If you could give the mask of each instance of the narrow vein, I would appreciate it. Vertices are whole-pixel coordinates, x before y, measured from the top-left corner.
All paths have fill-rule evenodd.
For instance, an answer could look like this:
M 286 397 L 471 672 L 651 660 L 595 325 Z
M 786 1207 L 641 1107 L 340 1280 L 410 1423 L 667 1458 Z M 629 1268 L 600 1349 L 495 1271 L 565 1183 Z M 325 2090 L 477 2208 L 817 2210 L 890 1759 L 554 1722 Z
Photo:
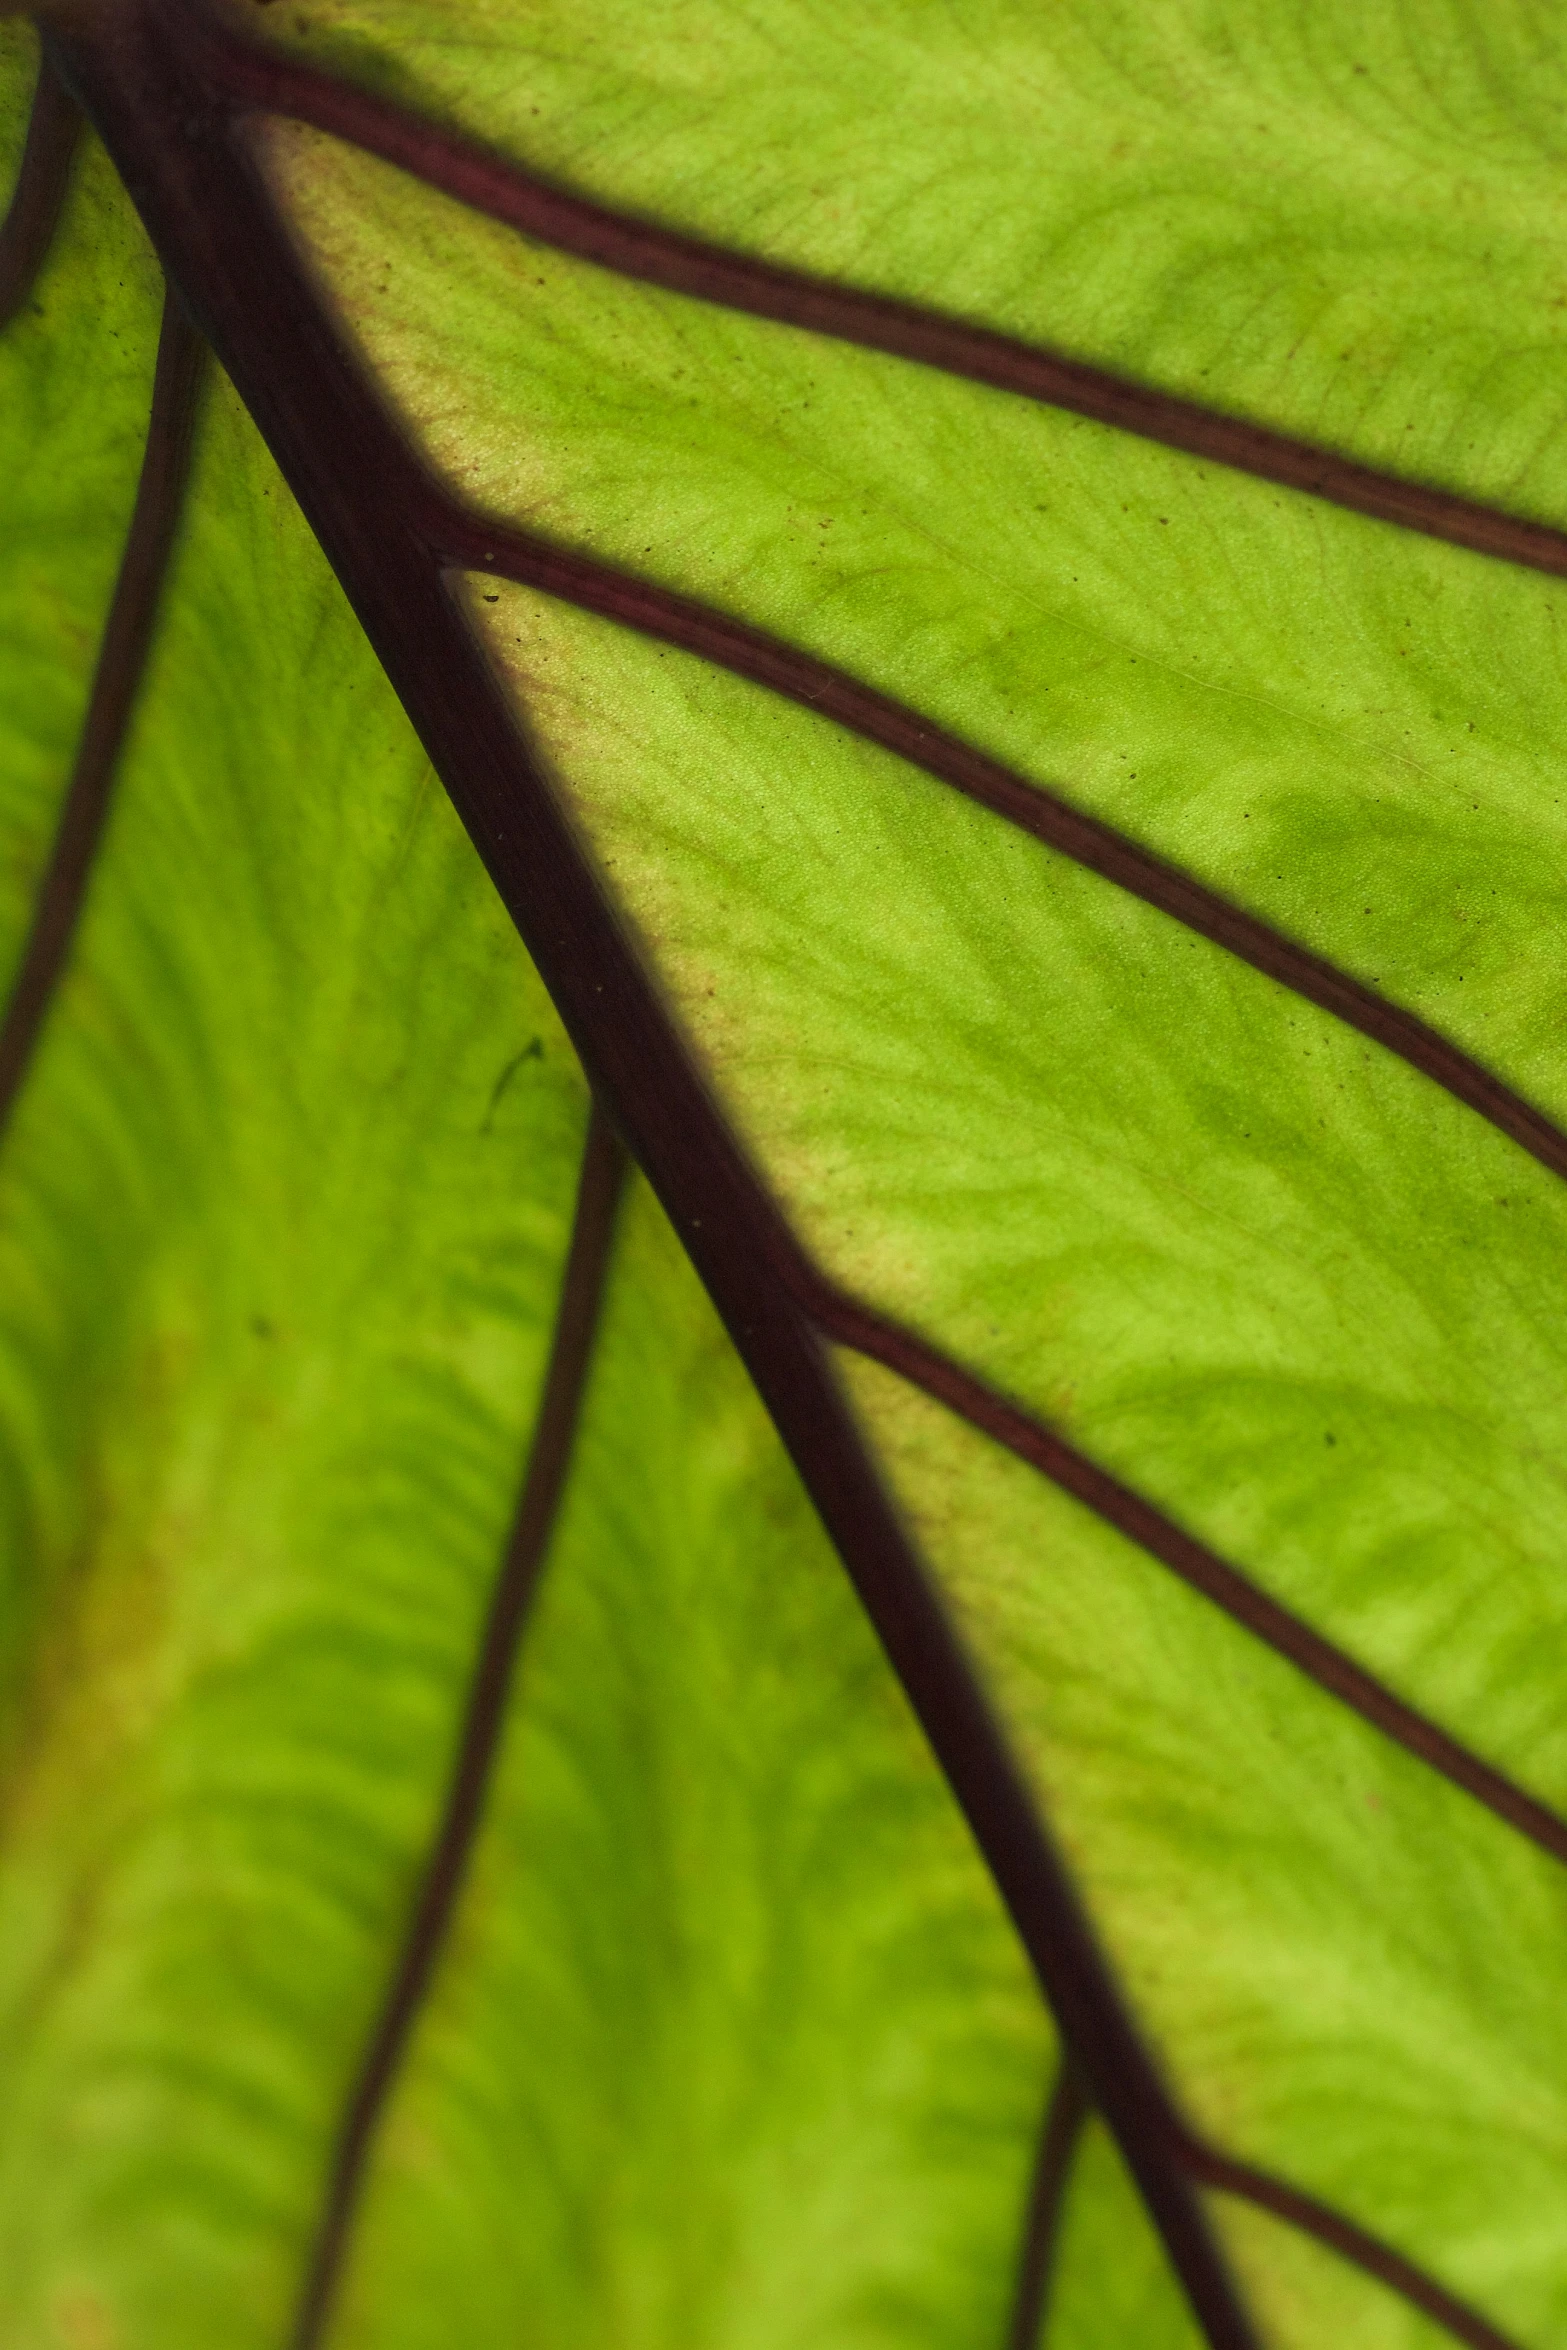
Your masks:
M 610 901 L 596 867 L 530 753 L 513 711 L 416 529 L 410 456 L 305 281 L 298 258 L 249 161 L 224 141 L 194 65 L 185 10 L 150 5 L 54 24 L 45 37 L 88 109 L 323 545 L 582 1053 L 659 1192 L 795 1460 L 986 1859 L 1055 2015 L 1125 2156 L 1212 2350 L 1258 2350 L 1257 2336 L 1193 2183 L 1174 2156 L 1172 2099 L 1056 1843 L 852 1422 L 823 1347 L 776 1271 L 789 1234 L 729 1129 Z
M 848 287 L 718 246 L 568 193 L 484 144 L 319 71 L 203 25 L 199 44 L 211 85 L 235 107 L 283 113 L 356 145 L 527 236 L 631 279 L 975 380 L 1405 528 L 1551 575 L 1567 575 L 1567 534 L 1457 494 L 1381 471 L 1314 444 L 920 305 Z
M 571 1236 L 546 1379 L 515 1519 L 497 1576 L 469 1690 L 441 1821 L 426 1862 L 385 2001 L 348 2098 L 291 2336 L 294 2350 L 312 2350 L 321 2341 L 341 2276 L 373 2138 L 448 1934 L 466 1874 L 498 1750 L 522 1632 L 549 1546 L 570 1462 L 600 1316 L 616 1213 L 627 1163 L 607 1116 L 595 1101 L 587 1130 Z
M 40 64 L 21 160 L 10 203 L 0 229 L 0 331 L 10 324 L 25 303 L 51 245 L 59 217 L 82 124 L 81 110 L 46 61 Z
M 838 1342 L 892 1370 L 1012 1453 L 1144 1550 L 1365 1721 L 1465 1792 L 1559 1863 L 1567 1863 L 1567 1822 L 1394 1693 L 1363 1667 L 1146 1500 L 1053 1431 L 910 1331 L 841 1294 L 809 1269 L 801 1277 L 801 1294 L 818 1325 Z
M 119 758 L 148 657 L 189 477 L 191 446 L 205 347 L 173 287 L 166 289 L 145 449 L 129 531 L 100 646 L 75 760 L 8 1002 L 0 1022 L 0 1132 L 9 1120 L 71 947 L 107 816 Z
M 1349 2220 L 1335 2209 L 1251 2166 L 1233 2160 L 1194 2140 L 1188 2140 L 1182 2152 L 1190 2170 L 1205 2186 L 1256 2205 L 1318 2241 L 1416 2307 L 1470 2350 L 1520 2350 L 1520 2345 L 1391 2246 Z
M 1234 956 L 1394 1054 L 1512 1140 L 1557 1178 L 1567 1178 L 1567 1133 L 1451 1039 L 1337 966 L 1041 785 L 1009 769 L 900 703 L 822 660 L 706 605 L 530 535 L 471 517 L 432 487 L 423 498 L 423 529 L 448 562 L 525 583 L 664 643 L 679 647 L 827 718 L 903 759 Z
M 1041 2350 L 1065 2199 L 1074 2161 L 1091 2110 L 1086 2089 L 1069 2053 L 1063 2053 L 1046 2110 L 1031 2182 L 1022 2254 L 1007 2339 L 1007 2350 Z

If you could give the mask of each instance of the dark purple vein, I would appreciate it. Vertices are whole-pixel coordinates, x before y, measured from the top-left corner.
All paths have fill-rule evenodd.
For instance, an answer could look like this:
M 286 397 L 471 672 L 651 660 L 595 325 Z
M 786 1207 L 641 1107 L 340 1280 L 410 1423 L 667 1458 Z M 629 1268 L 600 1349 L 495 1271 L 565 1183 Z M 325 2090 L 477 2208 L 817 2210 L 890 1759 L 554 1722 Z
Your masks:
M 1040 1422 L 911 1332 L 843 1295 L 806 1268 L 796 1274 L 803 1305 L 825 1334 L 900 1375 L 1031 1466 L 1162 1564 L 1368 1723 L 1455 1785 L 1560 1863 L 1567 1863 L 1567 1822 L 1394 1693 L 1347 1655 L 1144 1499 Z
M 470 1859 L 503 1729 L 522 1633 L 547 1553 L 568 1471 L 601 1310 L 616 1214 L 625 1176 L 625 1156 L 608 1120 L 595 1101 L 588 1127 L 570 1243 L 544 1389 L 516 1515 L 495 1584 L 471 1681 L 443 1813 L 426 1862 L 384 2003 L 348 2098 L 291 2336 L 294 2350 L 314 2350 L 322 2338 L 342 2272 L 372 2142 L 451 1925 Z
M 202 26 L 200 60 L 210 88 L 233 106 L 287 115 L 350 142 L 538 241 L 631 279 L 975 380 L 1435 538 L 1554 575 L 1567 575 L 1567 534 L 1456 494 L 1386 473 L 1313 444 L 918 305 L 846 287 L 716 246 L 568 193 L 487 146 L 317 70 Z
M 1233 2160 L 1190 2138 L 1182 2155 L 1193 2175 L 1206 2187 L 1253 2204 L 1312 2237 L 1422 2311 L 1470 2350 L 1520 2350 L 1520 2345 L 1385 2242 L 1362 2229 L 1329 2206 L 1255 2168 Z
M 1257 2339 L 1193 2185 L 1173 2153 L 1178 2122 L 1165 2085 L 1085 1912 L 1073 1880 L 868 1456 L 823 1349 L 776 1270 L 791 1240 L 698 1074 L 683 1039 L 606 896 L 595 867 L 519 733 L 509 702 L 439 573 L 413 511 L 423 495 L 407 452 L 312 293 L 252 163 L 220 135 L 222 112 L 193 69 L 192 20 L 182 8 L 132 4 L 52 29 L 46 35 L 303 506 L 576 1041 L 664 1202 L 799 1468 L 992 1871 L 1064 2034 L 1123 2152 L 1213 2350 L 1257 2350 Z
M 205 349 L 173 289 L 166 290 L 145 450 L 129 532 L 98 655 L 82 733 L 30 926 L 0 1028 L 0 1132 L 9 1119 L 74 937 L 110 803 L 117 764 L 154 633 L 162 588 L 183 505 Z
M 1091 2108 L 1082 2082 L 1069 2054 L 1063 2054 L 1046 2110 L 1030 2186 L 1022 2253 L 1007 2338 L 1007 2350 L 1041 2350 L 1065 2198 L 1074 2160 Z
M 1229 2158 L 1188 2132 L 1178 2142 L 1178 2157 L 1203 2186 L 1257 2206 L 1330 2248 L 1335 2254 L 1423 2312 L 1471 2350 L 1519 2350 L 1519 2346 L 1412 2261 L 1332 2207 L 1264 2171 Z M 1024 2263 L 1007 2350 L 1043 2350 L 1041 2327 L 1047 2304 L 1049 2275 L 1071 2164 L 1092 2109 L 1068 2056 L 1062 2063 L 1047 2108 L 1033 2185 Z
M 51 245 L 65 194 L 82 121 L 79 107 L 46 63 L 41 64 L 16 182 L 5 218 L 0 224 L 0 331 L 8 325 L 24 304 Z
M 424 495 L 422 527 L 446 561 L 525 583 L 743 676 L 883 747 L 1223 949 L 1393 1053 L 1506 1135 L 1558 1178 L 1567 1178 L 1567 1133 L 1474 1058 L 1415 1015 L 1118 832 L 833 665 L 699 602 L 528 534 L 470 517 L 432 487 Z

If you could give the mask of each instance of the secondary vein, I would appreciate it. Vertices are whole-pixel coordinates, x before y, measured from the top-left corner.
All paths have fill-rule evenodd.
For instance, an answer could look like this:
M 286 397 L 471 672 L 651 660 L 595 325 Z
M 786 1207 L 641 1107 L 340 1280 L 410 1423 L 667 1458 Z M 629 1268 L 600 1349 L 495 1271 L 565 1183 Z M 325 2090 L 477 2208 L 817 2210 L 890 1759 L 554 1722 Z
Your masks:
M 1332 450 L 922 305 L 869 292 L 747 255 L 570 193 L 482 142 L 374 94 L 193 19 L 192 32 L 212 87 L 236 109 L 273 111 L 310 124 L 407 171 L 472 208 L 538 241 L 634 280 L 975 380 L 1473 551 L 1556 576 L 1567 576 L 1567 533 L 1470 498 L 1368 466 Z
M 1010 1452 L 1163 1565 L 1378 1731 L 1444 1777 L 1556 1861 L 1567 1865 L 1567 1821 L 1394 1692 L 1342 1650 L 1147 1500 L 1035 1417 L 912 1331 L 833 1288 L 801 1256 L 795 1276 L 804 1307 L 827 1335 L 899 1375 Z
M 129 722 L 145 672 L 189 479 L 192 440 L 206 348 L 173 288 L 165 293 L 147 437 L 130 527 L 103 634 L 75 759 L 26 938 L 0 1026 L 0 1133 L 11 1114 L 69 956 L 103 834 Z
M 467 513 L 433 486 L 423 494 L 423 528 L 448 562 L 526 584 L 662 642 L 677 646 L 800 705 L 893 753 L 1260 972 L 1395 1055 L 1508 1137 L 1557 1178 L 1567 1180 L 1567 1132 L 1465 1049 L 1337 964 L 1027 776 L 1006 767 L 900 702 L 815 656 L 700 602 L 585 555 Z
M 10 203 L 0 229 L 0 331 L 10 324 L 25 302 L 52 244 L 83 120 L 79 107 L 45 60 L 40 65 L 20 164 Z
M 373 2140 L 447 1938 L 467 1873 L 501 1739 L 521 1638 L 548 1552 L 567 1478 L 600 1320 L 617 1211 L 626 1176 L 626 1156 L 604 1111 L 595 1100 L 585 1141 L 571 1235 L 546 1377 L 517 1510 L 497 1575 L 468 1691 L 442 1814 L 425 1862 L 384 2002 L 347 2099 L 297 2309 L 292 2339 L 294 2350 L 312 2350 L 321 2341 L 341 2278 Z
M 1193 2138 L 1187 2140 L 1182 2151 L 1188 2169 L 1203 2185 L 1254 2205 L 1322 2244 L 1428 2316 L 1468 2350 L 1520 2350 L 1519 2344 L 1400 2252 L 1329 2205 L 1251 2165 L 1235 2161 Z
M 1030 2189 L 1022 2252 L 1007 2338 L 1007 2350 L 1041 2350 L 1065 2200 L 1075 2158 L 1091 2109 L 1085 2087 L 1068 2050 L 1062 2056 L 1046 2109 Z

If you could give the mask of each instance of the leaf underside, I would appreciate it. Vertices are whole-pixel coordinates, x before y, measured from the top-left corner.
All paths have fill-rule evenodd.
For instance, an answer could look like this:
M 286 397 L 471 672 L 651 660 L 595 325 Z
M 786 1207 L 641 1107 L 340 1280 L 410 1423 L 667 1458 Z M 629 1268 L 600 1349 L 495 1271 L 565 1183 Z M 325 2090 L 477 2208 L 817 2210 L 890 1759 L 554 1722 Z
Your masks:
M 1559 32 L 1526 4 L 1208 5 L 823 9 L 333 0 L 212 12 L 155 0 L 94 20 L 0 24 L 0 132 L 16 197 L 1 243 L 0 920 L 12 981 L 0 1041 L 0 2039 L 0 2336 L 24 2350 L 180 2345 L 919 2346 L 1544 2350 L 1567 2330 L 1563 1617 L 1567 1080 L 1558 958 L 1566 490 Z

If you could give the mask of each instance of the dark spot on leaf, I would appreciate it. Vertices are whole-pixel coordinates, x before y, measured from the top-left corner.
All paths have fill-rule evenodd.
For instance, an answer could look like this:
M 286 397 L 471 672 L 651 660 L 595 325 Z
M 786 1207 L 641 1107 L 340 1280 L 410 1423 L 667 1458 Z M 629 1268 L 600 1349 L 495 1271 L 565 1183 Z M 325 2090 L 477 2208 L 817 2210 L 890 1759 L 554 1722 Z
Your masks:
M 496 1110 L 506 1089 L 517 1072 L 527 1061 L 544 1059 L 544 1051 L 541 1037 L 534 1036 L 504 1067 L 494 1086 L 480 1130 L 483 1134 L 490 1130 Z

